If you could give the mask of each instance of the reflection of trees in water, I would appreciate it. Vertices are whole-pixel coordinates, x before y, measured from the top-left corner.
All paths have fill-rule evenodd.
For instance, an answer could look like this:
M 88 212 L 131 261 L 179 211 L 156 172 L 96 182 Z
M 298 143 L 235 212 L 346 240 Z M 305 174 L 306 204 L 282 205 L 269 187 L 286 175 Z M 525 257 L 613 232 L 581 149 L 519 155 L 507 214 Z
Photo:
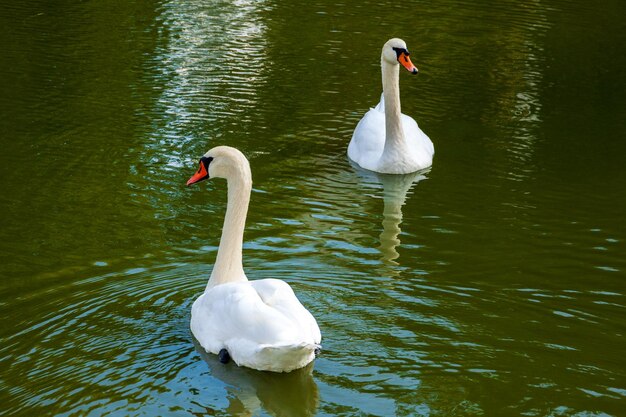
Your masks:
M 226 384 L 226 388 L 229 394 L 228 398 L 229 404 L 225 409 L 230 415 L 247 416 L 257 415 L 261 408 L 273 416 L 284 417 L 305 417 L 315 415 L 319 402 L 319 394 L 317 385 L 314 380 L 312 374 L 314 362 L 304 368 L 287 373 L 262 372 L 238 366 L 231 361 L 227 364 L 222 364 L 215 355 L 207 353 L 197 342 L 194 337 L 194 344 L 204 361 L 208 364 L 211 375 Z
M 516 171 L 523 171 L 519 175 L 530 175 L 526 168 L 532 169 L 535 147 L 540 131 L 542 119 L 545 68 L 548 57 L 545 51 L 546 38 L 553 24 L 546 7 L 536 0 L 528 2 L 505 2 L 499 7 L 486 7 L 473 3 L 465 3 L 437 23 L 447 29 L 446 34 L 437 35 L 462 40 L 464 46 L 447 50 L 438 48 L 439 41 L 425 43 L 420 54 L 426 65 L 424 70 L 431 78 L 428 83 L 419 84 L 419 95 L 424 98 L 417 104 L 420 113 L 427 116 L 427 120 L 448 123 L 450 117 L 479 125 L 486 133 L 481 138 L 472 138 L 481 149 L 481 157 L 493 160 L 492 164 L 501 165 L 505 177 Z M 406 99 L 405 111 L 411 115 L 413 103 Z M 413 87 L 409 84 L 404 90 L 407 95 Z M 446 104 L 441 106 L 440 97 L 446 97 Z M 519 170 L 510 170 L 511 166 L 523 168 Z M 448 43 L 452 39 L 440 39 Z

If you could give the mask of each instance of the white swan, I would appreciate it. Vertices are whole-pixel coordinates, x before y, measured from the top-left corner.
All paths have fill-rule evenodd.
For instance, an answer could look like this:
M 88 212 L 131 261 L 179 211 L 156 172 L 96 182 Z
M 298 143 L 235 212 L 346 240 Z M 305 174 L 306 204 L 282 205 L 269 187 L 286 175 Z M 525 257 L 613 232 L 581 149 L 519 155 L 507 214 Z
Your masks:
M 434 146 L 428 136 L 421 131 L 414 119 L 401 113 L 399 86 L 399 68 L 400 64 L 413 74 L 417 74 L 418 70 L 410 60 L 405 41 L 394 38 L 386 42 L 382 49 L 381 64 L 383 91 L 380 102 L 376 107 L 369 110 L 359 122 L 356 127 L 348 148 L 348 157 L 362 167 L 375 172 L 395 174 L 407 174 L 431 166 L 434 152 Z
M 303 367 L 313 361 L 321 341 L 321 334 L 315 318 L 301 304 L 288 284 L 278 279 L 268 279 L 248 281 L 242 266 L 242 246 L 244 229 L 252 184 L 251 172 L 247 158 L 239 150 L 226 146 L 219 146 L 210 150 L 201 158 L 198 171 L 188 180 L 187 186 L 211 177 L 226 178 L 228 190 L 228 201 L 220 243 L 214 267 L 205 291 L 193 304 L 191 315 L 191 330 L 196 339 L 206 351 L 219 355 L 221 361 L 225 363 L 230 357 L 238 365 L 260 370 L 286 372 Z

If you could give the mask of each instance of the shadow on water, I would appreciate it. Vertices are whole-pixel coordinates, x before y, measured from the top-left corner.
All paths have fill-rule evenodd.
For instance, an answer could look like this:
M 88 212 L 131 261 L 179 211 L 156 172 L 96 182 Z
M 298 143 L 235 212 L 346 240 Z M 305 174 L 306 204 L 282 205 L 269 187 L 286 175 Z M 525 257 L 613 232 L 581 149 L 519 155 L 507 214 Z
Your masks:
M 319 403 L 319 391 L 312 375 L 314 362 L 301 369 L 286 373 L 263 372 L 237 366 L 232 360 L 227 364 L 222 364 L 215 355 L 206 352 L 192 335 L 194 345 L 196 350 L 207 364 L 212 376 L 225 383 L 229 398 L 226 411 L 234 415 L 258 415 L 259 411 L 263 409 L 274 416 L 315 416 Z

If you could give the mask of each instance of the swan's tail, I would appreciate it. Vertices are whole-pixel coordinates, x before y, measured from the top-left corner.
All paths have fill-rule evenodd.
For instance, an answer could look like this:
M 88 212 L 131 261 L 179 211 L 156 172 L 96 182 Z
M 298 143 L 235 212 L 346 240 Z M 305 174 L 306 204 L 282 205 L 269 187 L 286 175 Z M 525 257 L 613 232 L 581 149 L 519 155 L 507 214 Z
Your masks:
M 277 372 L 287 372 L 304 367 L 314 360 L 316 356 L 321 350 L 321 345 L 303 342 L 298 344 L 274 345 L 263 345 L 259 347 L 256 357 L 257 361 L 258 369 L 260 369 Z

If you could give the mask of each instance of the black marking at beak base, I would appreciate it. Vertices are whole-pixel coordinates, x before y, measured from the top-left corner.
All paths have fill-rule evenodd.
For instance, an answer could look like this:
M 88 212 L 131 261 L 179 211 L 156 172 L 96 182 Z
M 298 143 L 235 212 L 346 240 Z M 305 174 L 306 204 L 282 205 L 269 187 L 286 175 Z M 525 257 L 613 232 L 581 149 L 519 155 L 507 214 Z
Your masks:
M 411 55 L 410 54 L 407 49 L 403 48 L 393 47 L 391 48 L 396 52 L 398 61 L 403 54 L 407 56 Z
M 213 157 L 207 157 L 203 156 L 200 160 L 200 162 L 204 165 L 205 169 L 207 172 L 208 174 L 209 169 L 209 165 L 213 159 Z
M 186 185 L 189 186 L 196 183 L 204 180 L 209 179 L 209 165 L 213 158 L 211 157 L 202 157 L 199 163 L 199 167 L 195 174 L 187 181 Z

